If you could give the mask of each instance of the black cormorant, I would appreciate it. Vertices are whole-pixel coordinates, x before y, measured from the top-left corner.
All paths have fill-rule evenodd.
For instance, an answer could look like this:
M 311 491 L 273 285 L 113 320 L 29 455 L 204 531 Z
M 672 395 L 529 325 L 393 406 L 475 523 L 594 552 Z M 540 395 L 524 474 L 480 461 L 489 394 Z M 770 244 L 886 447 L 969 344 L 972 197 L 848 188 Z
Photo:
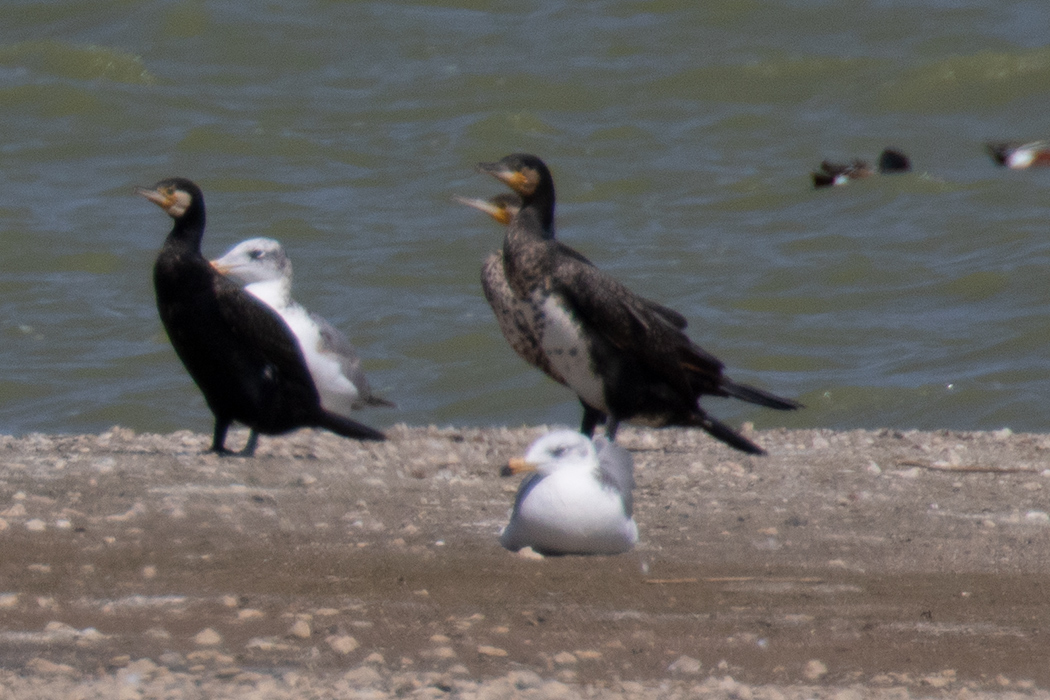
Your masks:
M 160 181 L 152 188 L 136 188 L 136 192 L 161 207 L 175 221 L 154 265 L 154 281 L 159 315 L 177 355 L 201 391 L 215 418 L 211 450 L 226 455 L 225 438 L 230 424 L 236 420 L 252 429 L 242 455 L 253 455 L 259 434 L 281 434 L 303 427 L 325 428 L 343 436 L 366 440 L 385 440 L 383 433 L 324 409 L 295 336 L 277 313 L 229 279 L 218 273 L 202 255 L 201 243 L 205 227 L 205 207 L 200 187 L 186 178 L 173 178 Z

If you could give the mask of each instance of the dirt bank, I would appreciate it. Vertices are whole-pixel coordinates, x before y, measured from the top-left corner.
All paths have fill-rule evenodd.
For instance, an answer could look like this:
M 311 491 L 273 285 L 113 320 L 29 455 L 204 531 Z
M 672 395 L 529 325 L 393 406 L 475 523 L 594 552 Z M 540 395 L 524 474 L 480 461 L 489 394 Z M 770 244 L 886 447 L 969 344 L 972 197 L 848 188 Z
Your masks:
M 731 451 L 697 432 L 623 430 L 621 441 L 637 460 L 636 516 L 642 536 L 637 551 L 616 557 L 535 559 L 509 554 L 496 543 L 518 482 L 497 477 L 499 466 L 547 429 L 435 429 L 396 427 L 386 444 L 363 444 L 312 431 L 262 441 L 256 459 L 203 455 L 209 437 L 197 434 L 147 435 L 116 428 L 100 435 L 0 437 L 0 685 L 0 698 L 59 694 L 108 697 L 366 697 L 644 697 L 774 697 L 1023 694 L 1047 697 L 1050 686 L 1050 436 L 995 433 L 859 431 L 770 431 L 751 433 L 771 454 L 757 459 Z

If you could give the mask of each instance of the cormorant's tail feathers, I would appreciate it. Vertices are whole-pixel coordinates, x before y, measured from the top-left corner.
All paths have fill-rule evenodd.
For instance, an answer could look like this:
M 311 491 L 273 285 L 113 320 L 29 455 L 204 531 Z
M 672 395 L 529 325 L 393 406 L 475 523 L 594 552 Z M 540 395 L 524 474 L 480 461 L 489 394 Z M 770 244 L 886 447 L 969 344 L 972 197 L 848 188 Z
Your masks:
M 380 431 L 348 418 L 326 411 L 322 411 L 317 427 L 324 428 L 341 436 L 361 440 L 386 441 L 386 435 Z
M 779 410 L 794 410 L 805 407 L 800 403 L 790 399 L 786 399 L 756 388 L 741 384 L 737 384 L 727 379 L 720 385 L 728 396 L 751 403 Z
M 692 424 L 700 428 L 714 438 L 738 450 L 749 454 L 758 455 L 766 454 L 765 450 L 741 435 L 728 426 L 716 420 L 705 414 L 701 413 L 693 416 Z

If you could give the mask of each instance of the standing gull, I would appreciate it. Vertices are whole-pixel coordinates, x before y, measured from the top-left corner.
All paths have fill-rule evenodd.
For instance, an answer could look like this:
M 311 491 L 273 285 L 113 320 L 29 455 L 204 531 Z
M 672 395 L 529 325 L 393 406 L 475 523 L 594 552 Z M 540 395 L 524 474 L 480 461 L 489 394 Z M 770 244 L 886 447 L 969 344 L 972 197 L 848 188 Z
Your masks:
M 394 407 L 393 403 L 372 393 L 355 349 L 347 337 L 323 318 L 310 312 L 291 298 L 292 278 L 292 265 L 279 241 L 268 238 L 254 238 L 239 243 L 220 258 L 211 263 L 216 270 L 244 285 L 245 289 L 277 312 L 296 336 L 324 408 L 345 417 L 352 411 L 368 406 Z
M 521 208 L 511 219 L 504 239 L 502 257 L 506 285 L 514 299 L 504 304 L 526 304 L 539 348 L 558 379 L 574 390 L 585 408 L 580 431 L 589 437 L 604 416 L 608 416 L 606 435 L 614 440 L 620 422 L 627 421 L 653 427 L 680 426 L 698 427 L 732 447 L 751 454 L 764 454 L 760 447 L 709 415 L 698 404 L 702 395 L 730 397 L 780 410 L 798 409 L 801 404 L 743 384 L 737 384 L 723 374 L 723 364 L 690 340 L 684 332 L 688 321 L 678 312 L 636 295 L 618 281 L 600 271 L 578 252 L 554 239 L 555 190 L 550 172 L 539 157 L 514 153 L 496 163 L 480 164 L 478 168 L 510 186 L 521 198 Z
M 633 517 L 633 462 L 630 454 L 621 447 L 600 437 L 592 441 L 582 434 L 567 429 L 548 434 L 534 442 L 523 459 L 512 459 L 504 471 L 506 475 L 530 472 L 518 489 L 510 521 L 499 537 L 501 545 L 514 552 L 527 546 L 544 555 L 584 554 L 617 554 L 630 550 L 638 540 L 638 529 Z
M 383 433 L 324 409 L 295 336 L 276 312 L 213 269 L 200 250 L 205 227 L 205 209 L 202 191 L 194 182 L 180 177 L 162 180 L 151 188 L 136 187 L 136 192 L 162 208 L 175 221 L 154 265 L 154 283 L 159 315 L 177 355 L 201 391 L 215 418 L 211 451 L 226 455 L 225 439 L 229 426 L 236 420 L 252 429 L 242 455 L 254 455 L 259 433 L 274 435 L 305 427 L 325 428 L 348 438 L 385 440 Z

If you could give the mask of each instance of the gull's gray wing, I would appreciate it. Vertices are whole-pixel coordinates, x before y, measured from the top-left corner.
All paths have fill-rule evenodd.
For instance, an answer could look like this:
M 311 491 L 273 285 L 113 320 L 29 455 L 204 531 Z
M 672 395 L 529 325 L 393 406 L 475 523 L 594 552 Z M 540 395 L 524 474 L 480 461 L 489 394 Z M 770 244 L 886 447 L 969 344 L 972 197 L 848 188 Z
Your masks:
M 341 370 L 344 376 L 352 382 L 358 391 L 361 401 L 364 405 L 393 407 L 394 403 L 373 394 L 363 371 L 360 366 L 360 361 L 356 349 L 345 335 L 325 319 L 311 311 L 308 317 L 318 325 L 321 341 L 320 351 L 334 355 L 338 358 Z
M 603 484 L 619 492 L 623 500 L 625 513 L 629 517 L 633 516 L 633 489 L 635 485 L 633 474 L 634 469 L 632 456 L 627 450 L 614 442 L 611 442 L 604 437 L 595 437 L 594 442 L 598 457 L 600 478 Z

